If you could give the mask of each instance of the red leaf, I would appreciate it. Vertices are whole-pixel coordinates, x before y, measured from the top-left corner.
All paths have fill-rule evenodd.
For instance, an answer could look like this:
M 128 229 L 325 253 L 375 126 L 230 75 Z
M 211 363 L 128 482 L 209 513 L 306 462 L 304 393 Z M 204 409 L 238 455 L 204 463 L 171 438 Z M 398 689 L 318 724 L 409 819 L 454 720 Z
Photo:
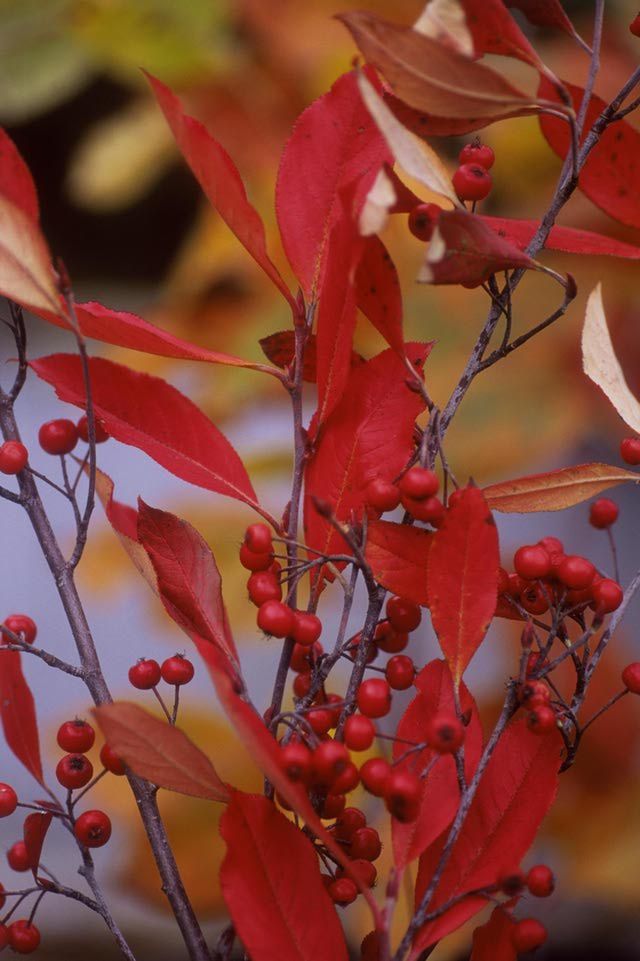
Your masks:
M 37 223 L 20 206 L 16 206 L 6 195 L 0 193 L 0 293 L 34 312 L 45 311 L 57 312 L 60 308 L 60 301 L 55 274 L 52 267 L 49 249 Z
M 234 792 L 231 802 L 220 820 L 220 832 L 227 845 L 227 852 L 220 871 L 220 881 L 223 895 L 238 936 L 253 961 L 348 961 L 343 931 L 334 906 L 321 879 L 318 860 L 310 840 L 266 798 Z
M 542 737 L 529 731 L 523 719 L 509 725 L 500 739 L 483 775 L 461 832 L 428 909 L 435 910 L 450 899 L 468 891 L 494 884 L 501 873 L 518 865 L 531 845 L 541 823 L 555 798 L 562 743 L 558 732 Z M 477 896 L 467 898 L 421 929 L 414 941 L 412 957 L 417 958 L 421 951 L 440 940 L 475 914 L 486 904 L 486 899 Z M 446 839 L 446 831 L 438 842 L 421 857 L 416 887 L 416 905 L 421 900 L 439 861 Z
M 280 331 L 261 339 L 259 343 L 266 357 L 278 368 L 283 369 L 293 363 L 295 348 L 295 335 L 293 330 Z M 303 364 L 303 378 L 306 382 L 313 383 L 317 382 L 317 340 L 315 334 L 309 334 L 306 343 Z M 351 366 L 357 366 L 364 363 L 365 359 L 358 353 L 351 351 Z
M 392 837 L 395 863 L 400 869 L 420 856 L 452 822 L 459 806 L 460 794 L 454 758 L 450 755 L 440 757 L 423 783 L 420 814 L 415 821 L 405 824 L 392 818 Z M 397 731 L 398 738 L 417 743 L 425 742 L 425 732 L 430 718 L 438 712 L 455 713 L 454 689 L 450 671 L 445 661 L 435 660 L 426 665 L 414 681 L 418 692 L 400 720 Z M 464 747 L 465 769 L 467 781 L 474 775 L 482 749 L 482 729 L 475 702 L 463 683 L 460 689 L 460 703 L 463 713 L 470 712 L 470 722 L 466 729 Z M 430 748 L 410 754 L 401 763 L 397 760 L 407 751 L 407 745 L 396 741 L 393 746 L 393 755 L 397 766 L 420 774 L 436 755 Z
M 404 341 L 402 325 L 402 298 L 399 280 L 396 268 L 385 246 L 377 236 L 373 235 L 365 239 L 363 253 L 356 272 L 357 303 L 360 309 L 393 349 L 402 356 L 404 349 Z
M 382 520 L 370 520 L 367 529 L 367 540 L 365 546 L 365 557 L 377 581 L 388 590 L 423 606 L 428 605 L 427 576 L 427 560 L 433 537 L 432 533 L 419 528 Z
M 605 129 L 598 143 L 590 154 L 579 176 L 579 187 L 588 198 L 610 216 L 622 223 L 640 229 L 640 133 L 624 119 Z M 551 115 L 540 116 L 541 129 L 550 146 L 563 159 L 569 150 L 570 140 L 565 124 Z M 606 106 L 605 101 L 592 94 L 584 128 L 586 134 Z M 578 108 L 584 92 L 582 88 L 569 84 L 565 84 L 571 95 L 574 107 Z M 540 92 L 554 99 L 559 99 L 550 82 L 542 78 Z
M 103 506 L 108 520 L 121 543 L 134 565 L 155 593 L 158 594 L 157 578 L 148 554 L 139 542 L 137 532 L 138 513 L 133 507 L 114 500 L 113 496 L 114 486 L 112 479 L 102 471 L 96 468 L 96 492 Z
M 39 219 L 39 206 L 36 188 L 27 165 L 22 157 L 15 144 L 4 130 L 0 127 L 0 191 L 17 207 L 36 223 Z
M 488 921 L 483 925 L 476 928 L 473 934 L 472 952 L 470 961 L 516 961 L 517 953 L 511 940 L 514 926 L 514 921 L 508 912 L 502 907 L 497 907 L 493 911 Z
M 496 610 L 499 560 L 498 536 L 495 523 L 481 491 L 472 486 L 458 492 L 455 500 L 446 513 L 442 527 L 434 534 L 428 558 L 429 603 L 433 625 L 457 686 L 468 664 L 484 638 Z
M 491 54 L 515 57 L 537 68 L 540 64 L 539 57 L 511 15 L 506 10 L 502 0 L 461 0 L 467 24 L 472 36 L 475 55 Z
M 544 245 L 545 249 L 584 255 L 611 256 L 634 260 L 640 259 L 640 247 L 633 245 L 590 231 L 555 225 L 552 229 Z M 522 250 L 526 249 L 539 226 L 539 222 L 532 220 L 515 220 L 482 215 L 481 219 L 501 237 Z
M 28 815 L 25 819 L 23 829 L 23 838 L 27 851 L 30 866 L 33 872 L 35 878 L 40 861 L 43 844 L 53 817 L 52 813 L 48 812 L 36 812 Z
M 147 73 L 147 78 L 169 125 L 179 148 L 211 204 L 254 259 L 284 296 L 295 313 L 297 309 L 295 301 L 275 265 L 267 253 L 264 226 L 258 213 L 248 200 L 245 188 L 237 169 L 229 155 L 201 122 L 184 113 L 179 99 L 167 86 Z
M 135 774 L 158 786 L 181 794 L 210 800 L 226 802 L 230 796 L 228 787 L 222 782 L 209 759 L 190 739 L 185 733 L 165 720 L 157 718 L 136 704 L 120 701 L 94 708 L 93 712 L 110 747 L 131 769 Z
M 33 696 L 22 672 L 20 652 L 3 649 L 0 645 L 0 716 L 6 743 L 15 756 L 41 785 L 44 785 L 37 721 Z
M 142 450 L 176 476 L 193 484 L 240 500 L 262 512 L 244 466 L 235 450 L 224 436 L 193 402 L 160 378 L 136 371 L 103 358 L 89 358 L 93 400 L 96 413 L 114 438 Z M 83 409 L 87 405 L 80 358 L 74 355 L 57 354 L 30 362 L 37 375 L 54 387 L 59 398 Z
M 504 0 L 506 6 L 521 10 L 530 22 L 535 25 L 559 29 L 572 36 L 577 36 L 574 27 L 558 0 Z
M 327 254 L 327 244 L 332 229 L 340 216 L 340 198 L 349 187 L 353 190 L 354 214 L 358 211 L 381 165 L 391 159 L 385 143 L 362 101 L 358 91 L 354 73 L 350 72 L 340 77 L 328 92 L 309 106 L 298 119 L 281 159 L 276 188 L 276 211 L 285 252 L 309 302 L 315 300 Z
M 418 136 L 424 138 L 436 136 L 460 136 L 486 127 L 499 120 L 539 113 L 538 108 L 533 106 L 526 108 L 514 108 L 511 112 L 506 112 L 499 117 L 474 115 L 466 117 L 441 117 L 425 110 L 410 106 L 392 94 L 387 92 L 384 97 L 385 101 L 396 117 L 405 127 Z
M 402 469 L 413 449 L 413 430 L 416 417 L 425 408 L 421 397 L 406 386 L 410 375 L 400 358 L 390 348 L 351 371 L 343 397 L 324 426 L 314 453 L 308 462 L 306 471 L 304 515 L 307 544 L 322 553 L 345 553 L 346 545 L 330 525 L 315 509 L 313 498 L 317 497 L 329 503 L 338 519 L 346 521 L 354 514 L 357 518 L 362 511 L 366 486 L 375 476 L 391 481 Z M 409 344 L 406 349 L 412 362 L 421 367 L 429 353 L 431 345 Z

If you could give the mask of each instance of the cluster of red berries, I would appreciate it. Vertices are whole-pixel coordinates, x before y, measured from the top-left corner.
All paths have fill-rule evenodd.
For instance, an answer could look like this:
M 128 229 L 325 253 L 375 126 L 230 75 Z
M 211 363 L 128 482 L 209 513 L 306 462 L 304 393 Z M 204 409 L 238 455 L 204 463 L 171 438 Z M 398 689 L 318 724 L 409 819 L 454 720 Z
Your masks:
M 439 481 L 437 475 L 431 470 L 415 465 L 403 475 L 397 484 L 379 479 L 372 480 L 366 488 L 365 499 L 368 506 L 373 512 L 384 513 L 395 509 L 401 504 L 414 519 L 427 523 L 436 528 L 441 525 L 445 514 L 445 507 L 437 496 Z
M 88 420 L 86 416 L 82 416 L 76 424 L 68 419 L 56 419 L 42 424 L 39 430 L 38 438 L 41 448 L 47 453 L 54 455 L 63 455 L 71 453 L 80 439 L 89 443 Z M 11 475 L 19 474 L 27 465 L 29 454 L 27 449 L 20 441 L 10 440 L 0 445 L 0 473 Z M 108 439 L 109 435 L 101 421 L 95 420 L 95 437 L 96 443 L 102 443 Z
M 24 643 L 33 644 L 37 635 L 37 626 L 33 619 L 27 615 L 23 614 L 13 614 L 8 616 L 0 627 L 5 627 L 15 635 L 19 637 Z M 11 643 L 11 639 L 4 633 L 0 630 L 1 643 Z
M 453 185 L 459 200 L 476 202 L 485 199 L 492 189 L 492 178 L 489 172 L 495 161 L 494 151 L 487 145 L 483 145 L 477 137 L 472 143 L 464 146 L 460 152 L 458 160 L 459 165 L 452 178 Z
M 139 690 L 153 690 L 162 679 L 168 684 L 177 687 L 185 685 L 191 681 L 195 672 L 194 665 L 181 652 L 176 654 L 164 660 L 161 665 L 154 659 L 141 658 L 129 669 L 128 678 L 132 686 Z
M 93 765 L 86 755 L 95 743 L 95 731 L 89 723 L 77 718 L 63 723 L 57 732 L 57 742 L 60 748 L 67 753 L 60 759 L 56 768 L 56 776 L 59 783 L 69 791 L 80 789 L 90 784 L 94 773 Z M 99 810 L 89 810 L 81 814 L 74 822 L 74 832 L 78 841 L 86 847 L 91 848 L 101 847 L 109 841 L 112 829 L 110 820 L 107 814 Z M 119 774 L 124 774 L 124 765 L 105 744 L 101 751 L 100 758 L 106 770 Z

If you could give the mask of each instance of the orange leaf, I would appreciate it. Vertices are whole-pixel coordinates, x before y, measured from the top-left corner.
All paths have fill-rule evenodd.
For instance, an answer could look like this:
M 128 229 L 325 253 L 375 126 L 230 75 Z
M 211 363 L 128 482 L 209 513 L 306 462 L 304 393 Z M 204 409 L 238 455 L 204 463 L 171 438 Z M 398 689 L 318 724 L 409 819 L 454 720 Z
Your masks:
M 523 513 L 562 510 L 580 503 L 616 485 L 629 481 L 639 482 L 640 474 L 601 463 L 590 463 L 541 474 L 527 476 L 486 487 L 483 491 L 487 504 L 492 510 L 511 513 Z

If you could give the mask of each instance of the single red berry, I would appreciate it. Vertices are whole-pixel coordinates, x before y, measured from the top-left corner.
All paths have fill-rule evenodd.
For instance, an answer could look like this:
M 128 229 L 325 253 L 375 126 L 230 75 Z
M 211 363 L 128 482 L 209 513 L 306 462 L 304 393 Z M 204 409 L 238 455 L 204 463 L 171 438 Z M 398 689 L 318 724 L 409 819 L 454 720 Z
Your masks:
M 454 714 L 438 713 L 430 718 L 425 729 L 426 738 L 431 748 L 440 754 L 454 753 L 460 748 L 464 741 L 465 733 L 464 728 L 460 720 Z
M 616 502 L 608 498 L 600 498 L 591 504 L 590 508 L 589 519 L 591 525 L 596 528 L 601 529 L 609 528 L 617 519 L 619 515 L 619 508 Z
M 365 493 L 365 501 L 372 509 L 381 513 L 394 510 L 400 504 L 400 492 L 398 487 L 391 483 L 378 478 L 371 481 L 367 486 Z
M 245 534 L 244 542 L 250 552 L 260 554 L 266 553 L 270 554 L 273 550 L 271 529 L 265 523 L 253 523 L 247 528 Z
M 519 868 L 501 873 L 498 878 L 498 885 L 501 892 L 509 897 L 513 897 L 522 892 L 525 886 L 525 877 L 523 872 Z
M 380 961 L 382 954 L 382 945 L 381 936 L 378 931 L 372 931 L 363 938 L 360 948 L 360 961 Z
M 60 784 L 64 787 L 70 789 L 76 789 L 84 787 L 90 781 L 93 776 L 93 767 L 89 759 L 84 754 L 66 754 L 58 763 L 56 769 L 56 776 Z
M 332 900 L 338 905 L 345 906 L 356 900 L 358 893 L 358 889 L 354 881 L 347 877 L 343 877 L 332 881 L 328 886 L 327 890 Z
M 4 783 L 0 783 L 0 818 L 6 817 L 12 814 L 16 809 L 18 802 L 18 798 L 14 789 L 8 784 Z
M 369 861 L 360 858 L 351 861 L 349 866 L 352 873 L 356 875 L 363 885 L 370 887 L 374 887 L 377 877 L 377 871 L 374 865 Z M 341 867 L 337 869 L 337 877 L 347 877 L 348 875 L 345 868 Z
M 640 662 L 632 662 L 626 666 L 622 673 L 622 681 L 624 685 L 631 693 L 640 694 Z
M 440 213 L 440 208 L 434 204 L 418 204 L 410 211 L 408 219 L 408 226 L 411 233 L 419 240 L 426 242 L 430 240 L 436 223 Z
M 550 571 L 550 558 L 548 552 L 540 545 L 527 545 L 518 549 L 515 554 L 513 561 L 515 570 L 519 576 L 527 580 L 535 580 L 546 577 Z
M 318 642 L 310 648 L 295 644 L 293 649 L 290 666 L 292 671 L 305 674 L 310 673 L 312 666 L 323 652 L 323 646 Z
M 322 819 L 333 819 L 339 817 L 342 812 L 345 808 L 346 802 L 346 798 L 342 795 L 335 794 L 337 795 L 327 795 L 322 804 L 320 815 Z
M 268 552 L 258 553 L 251 551 L 244 542 L 240 547 L 239 554 L 240 563 L 244 568 L 253 572 L 260 571 L 264 571 L 270 568 L 273 560 L 273 554 Z
M 519 697 L 522 704 L 526 707 L 530 709 L 548 704 L 551 696 L 551 692 L 545 683 L 539 680 L 529 680 L 522 685 L 519 691 Z
M 452 182 L 458 197 L 461 201 L 479 201 L 485 199 L 492 189 L 492 179 L 487 169 L 478 163 L 465 163 L 458 167 L 452 178 Z
M 125 763 L 119 758 L 106 742 L 100 750 L 100 760 L 104 768 L 111 773 L 117 776 L 121 776 L 125 775 L 126 771 Z
M 78 433 L 76 425 L 72 421 L 65 419 L 56 419 L 42 425 L 39 430 L 39 443 L 43 450 L 52 455 L 64 455 L 70 453 L 76 446 L 78 439 Z
M 68 721 L 62 724 L 57 733 L 57 742 L 60 748 L 66 752 L 71 753 L 85 753 L 91 749 L 95 741 L 95 732 L 92 726 L 84 720 L 76 718 L 75 720 Z
M 529 583 L 520 594 L 520 605 L 529 613 L 535 615 L 540 615 L 546 612 L 549 608 L 549 602 L 551 594 L 548 588 L 543 588 L 542 584 L 537 583 Z
M 281 761 L 283 769 L 289 778 L 293 781 L 305 783 L 309 783 L 311 774 L 312 764 L 312 755 L 308 748 L 300 742 L 290 742 L 281 749 Z
M 88 848 L 96 848 L 104 846 L 109 840 L 111 835 L 112 829 L 111 821 L 107 814 L 99 810 L 89 810 L 80 815 L 75 822 L 74 831 L 76 837 L 81 844 Z
M 631 33 L 637 37 L 640 37 L 640 12 L 631 22 L 629 25 L 629 29 Z
M 8 928 L 8 940 L 11 947 L 16 953 L 25 954 L 33 953 L 38 947 L 41 940 L 41 936 L 38 928 L 29 919 L 20 919 L 11 923 Z
M 518 953 L 523 953 L 532 951 L 544 944 L 547 938 L 547 932 L 543 925 L 535 919 L 528 918 L 518 921 L 514 926 L 511 935 L 512 944 Z
M 535 734 L 543 736 L 548 734 L 557 729 L 557 718 L 554 710 L 549 706 L 543 704 L 534 708 L 529 714 L 527 718 L 527 727 Z
M 348 794 L 354 790 L 360 784 L 360 776 L 358 768 L 353 762 L 349 761 L 346 767 L 335 779 L 332 783 L 329 790 L 329 794 Z
M 302 699 L 310 692 L 312 682 L 310 674 L 299 674 L 294 678 L 293 685 L 293 690 L 295 697 Z
M 564 546 L 562 541 L 553 536 L 547 536 L 537 541 L 538 545 L 543 547 L 551 555 L 555 553 L 564 554 Z
M 626 438 L 622 440 L 620 447 L 621 458 L 628 464 L 634 466 L 640 465 L 640 439 L 636 438 Z
M 247 585 L 250 600 L 259 608 L 264 602 L 272 600 L 281 601 L 282 597 L 282 589 L 277 576 L 270 571 L 259 571 L 251 574 L 248 580 Z
M 436 495 L 439 487 L 439 481 L 437 476 L 432 470 L 418 466 L 411 468 L 404 474 L 399 483 L 399 487 L 402 494 L 415 500 L 421 500 Z
M 317 707 L 308 712 L 307 719 L 314 733 L 320 737 L 326 735 L 332 727 L 334 722 L 332 711 L 325 708 Z
M 181 686 L 190 682 L 193 678 L 195 671 L 194 665 L 183 654 L 176 654 L 164 660 L 161 666 L 161 675 L 163 680 L 167 683 L 176 686 Z
M 4 624 L 13 634 L 20 636 L 25 643 L 31 644 L 35 641 L 37 634 L 37 625 L 30 617 L 24 614 L 13 614 L 5 619 Z
M 388 660 L 385 670 L 385 676 L 391 688 L 395 690 L 405 690 L 411 687 L 414 681 L 416 673 L 414 662 L 411 658 L 405 655 L 396 655 Z
M 391 691 L 387 681 L 380 678 L 372 678 L 362 682 L 356 696 L 357 707 L 362 714 L 371 718 L 378 718 L 387 715 L 391 706 Z
M 421 621 L 422 617 L 420 607 L 413 602 L 402 597 L 396 596 L 389 598 L 386 604 L 386 615 L 391 626 L 394 630 L 402 632 L 411 632 L 417 629 Z
M 360 768 L 360 777 L 363 785 L 368 792 L 377 797 L 384 797 L 388 781 L 392 770 L 388 761 L 381 757 L 374 757 L 366 761 Z
M 343 743 L 331 739 L 320 743 L 312 753 L 312 769 L 314 778 L 319 784 L 331 785 L 334 781 L 346 768 L 350 760 L 348 751 Z
M 350 856 L 355 859 L 362 859 L 370 861 L 375 861 L 381 853 L 382 847 L 378 832 L 374 828 L 368 827 L 364 827 L 355 831 L 351 839 Z
M 294 623 L 293 610 L 284 603 L 277 601 L 267 601 L 258 609 L 257 622 L 260 629 L 266 633 L 277 638 L 284 638 L 291 635 Z
M 359 714 L 354 714 L 349 717 L 346 722 L 344 728 L 344 739 L 345 743 L 350 750 L 359 751 L 368 750 L 372 743 L 375 737 L 375 726 L 370 718 Z
M 374 637 L 377 647 L 382 651 L 386 653 L 398 653 L 406 648 L 409 640 L 408 632 L 402 631 L 397 631 L 387 622 L 382 622 L 377 625 Z
M 96 444 L 103 443 L 108 440 L 110 436 L 103 424 L 98 418 L 95 418 L 94 425 L 95 440 Z M 87 444 L 89 441 L 89 434 L 88 419 L 85 414 L 77 421 L 77 430 L 79 438 Z
M 422 782 L 418 775 L 410 771 L 396 768 L 391 770 L 386 782 L 384 794 L 385 805 L 392 816 L 402 823 L 409 823 L 417 819 L 420 809 L 420 804 L 422 793 Z
M 10 847 L 7 853 L 7 860 L 10 868 L 17 872 L 25 872 L 31 869 L 29 856 L 25 842 L 23 840 L 19 840 Z
M 128 675 L 129 681 L 134 688 L 141 690 L 148 690 L 154 688 L 159 682 L 161 678 L 161 668 L 157 661 L 153 659 L 141 659 L 129 669 Z
M 575 590 L 581 590 L 590 587 L 594 579 L 596 572 L 594 565 L 584 557 L 573 555 L 568 555 L 563 559 L 558 568 L 558 578 L 566 587 Z
M 366 818 L 364 814 L 360 809 L 353 807 L 346 807 L 337 819 L 335 827 L 336 837 L 338 840 L 345 841 L 349 840 L 356 831 L 361 828 L 366 826 Z
M 551 895 L 555 888 L 555 877 L 550 868 L 546 865 L 536 865 L 529 870 L 526 877 L 526 884 L 528 889 L 531 894 L 537 897 L 547 897 Z
M 607 578 L 603 578 L 593 585 L 591 589 L 591 595 L 593 606 L 598 614 L 605 614 L 613 612 L 619 607 L 622 602 L 624 595 L 622 588 L 616 581 Z
M 460 151 L 458 160 L 460 165 L 469 164 L 478 164 L 488 170 L 492 167 L 495 161 L 495 155 L 493 150 L 490 146 L 483 144 L 478 139 L 470 144 L 465 144 Z
M 25 467 L 28 461 L 28 450 L 23 444 L 17 441 L 6 441 L 0 447 L 0 473 L 11 475 L 15 475 L 21 472 Z
M 291 634 L 296 643 L 309 647 L 313 645 L 320 637 L 322 630 L 322 623 L 319 617 L 314 614 L 302 611 L 295 611 L 293 614 L 293 626 Z

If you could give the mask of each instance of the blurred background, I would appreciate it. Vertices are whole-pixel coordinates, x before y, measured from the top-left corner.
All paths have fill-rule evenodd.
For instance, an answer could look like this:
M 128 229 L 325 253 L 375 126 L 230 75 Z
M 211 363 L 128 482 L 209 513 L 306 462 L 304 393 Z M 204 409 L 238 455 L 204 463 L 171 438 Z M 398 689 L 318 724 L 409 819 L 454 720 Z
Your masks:
M 114 308 L 131 310 L 195 343 L 261 360 L 258 339 L 289 325 L 282 301 L 199 193 L 148 90 L 141 67 L 173 86 L 233 156 L 266 223 L 270 251 L 289 278 L 278 244 L 272 196 L 279 155 L 298 113 L 350 66 L 355 49 L 332 14 L 362 6 L 395 20 L 411 24 L 422 10 L 420 0 L 267 0 L 0 0 L 0 121 L 15 140 L 35 175 L 49 246 L 66 261 L 79 300 L 96 299 Z M 581 372 L 579 337 L 586 295 L 600 278 L 614 339 L 632 390 L 640 392 L 638 265 L 548 254 L 547 263 L 577 278 L 580 294 L 564 321 L 475 385 L 448 436 L 448 455 L 457 478 L 482 483 L 592 459 L 617 464 L 624 425 Z M 523 908 L 546 921 L 552 933 L 544 961 L 638 958 L 640 951 L 638 860 L 640 851 L 639 704 L 628 697 L 591 730 L 574 770 L 564 777 L 559 800 L 528 863 L 549 860 L 560 879 L 554 899 Z M 288 400 L 273 379 L 251 372 L 173 361 L 93 344 L 94 352 L 163 376 L 194 398 L 237 447 L 264 502 L 277 515 L 287 500 L 291 462 Z M 224 575 L 226 603 L 255 701 L 266 706 L 279 651 L 258 633 L 236 552 L 250 515 L 245 507 L 184 485 L 135 449 L 109 442 L 99 449 L 99 465 L 115 479 L 117 499 L 133 504 L 139 494 L 151 504 L 186 516 L 209 540 Z M 166 657 L 185 644 L 133 571 L 98 507 L 78 578 L 113 695 L 131 697 L 127 669 L 138 656 Z M 141 959 L 183 958 L 133 806 L 121 781 L 107 776 L 96 789 L 90 806 L 104 806 L 115 819 L 114 840 L 95 857 L 117 916 Z M 426 370 L 430 394 L 443 404 L 461 369 L 488 308 L 483 291 L 419 287 L 414 282 L 423 249 L 396 217 L 385 235 L 404 284 L 406 338 L 437 340 Z M 0 501 L 0 618 L 19 610 L 37 619 L 42 645 L 73 661 L 75 655 L 60 606 L 29 526 L 16 507 Z M 495 124 L 482 134 L 495 150 L 494 190 L 484 212 L 534 218 L 544 210 L 561 167 L 531 118 Z M 225 921 L 216 873 L 223 854 L 215 806 L 165 793 L 161 802 L 189 891 L 212 937 Z M 202 668 L 184 699 L 183 725 L 211 755 L 222 777 L 248 789 L 260 789 L 259 775 L 221 717 Z M 41 905 L 42 959 L 112 959 L 118 955 L 101 923 L 83 908 L 50 898 Z M 586 505 L 558 515 L 498 518 L 505 563 L 519 544 L 553 532 L 609 570 L 606 536 L 588 526 Z M 53 783 L 58 724 L 90 709 L 83 690 L 73 680 L 24 657 L 37 700 L 44 751 Z M 474 660 L 467 678 L 488 720 L 494 715 L 506 672 L 514 671 L 518 650 L 518 628 L 502 623 Z M 638 10 L 631 1 L 609 0 L 599 94 L 615 93 L 638 62 L 638 42 L 626 27 Z M 31 377 L 16 410 L 36 468 L 56 473 L 36 442 L 38 425 L 56 416 L 76 416 L 42 383 Z M 587 57 L 567 36 L 524 26 L 547 63 L 564 79 L 583 83 Z M 535 275 L 522 282 L 515 301 L 518 330 L 524 330 L 555 308 L 559 293 L 550 279 Z M 640 520 L 631 488 L 617 495 L 622 515 L 616 532 L 625 582 L 636 568 Z M 595 708 L 619 688 L 619 671 L 634 652 L 633 619 L 605 660 L 590 702 Z M 576 196 L 561 221 L 639 244 L 640 236 L 608 219 L 585 198 Z M 73 885 L 75 867 L 64 835 L 53 828 L 45 846 L 45 864 Z M 32 357 L 73 348 L 63 333 L 32 319 L 28 327 Z M 16 783 L 25 799 L 38 795 L 34 784 L 0 745 L 0 779 Z M 71 544 L 72 520 L 65 502 L 43 491 L 63 543 Z M 469 927 L 435 951 L 435 961 L 468 957 Z M 564 3 L 580 32 L 590 40 L 593 2 Z M 418 665 L 438 654 L 429 627 L 423 624 L 413 644 Z M 344 916 L 355 946 L 369 927 L 364 910 L 354 905 Z M 384 345 L 364 322 L 357 330 L 356 348 L 369 357 Z M 327 591 L 321 611 L 328 641 L 337 623 L 339 597 Z M 524 65 L 502 61 L 499 68 L 533 91 L 536 76 Z M 0 848 L 6 849 L 21 833 L 16 817 L 0 822 Z M 433 141 L 453 169 L 461 140 Z M 0 879 L 8 889 L 22 878 L 0 867 Z M 12 356 L 13 345 L 0 340 L 2 363 Z M 407 697 L 396 695 L 395 712 L 400 713 Z M 384 874 L 388 844 L 378 869 Z

